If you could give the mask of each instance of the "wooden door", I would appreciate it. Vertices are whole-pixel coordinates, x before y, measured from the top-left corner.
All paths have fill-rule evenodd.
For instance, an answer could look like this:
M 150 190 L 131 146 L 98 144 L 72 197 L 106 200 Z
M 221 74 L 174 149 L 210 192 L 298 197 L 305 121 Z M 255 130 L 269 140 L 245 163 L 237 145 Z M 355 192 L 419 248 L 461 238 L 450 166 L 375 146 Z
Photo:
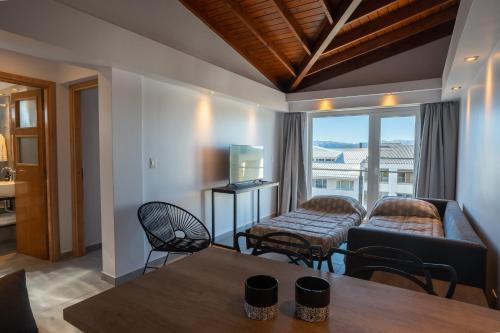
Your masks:
M 15 190 L 16 200 L 16 236 L 18 252 L 43 259 L 48 259 L 48 233 L 45 170 L 44 130 L 42 94 L 42 90 L 38 89 L 12 94 L 11 101 L 14 107 L 12 114 L 12 129 L 14 152 L 14 165 L 16 172 Z

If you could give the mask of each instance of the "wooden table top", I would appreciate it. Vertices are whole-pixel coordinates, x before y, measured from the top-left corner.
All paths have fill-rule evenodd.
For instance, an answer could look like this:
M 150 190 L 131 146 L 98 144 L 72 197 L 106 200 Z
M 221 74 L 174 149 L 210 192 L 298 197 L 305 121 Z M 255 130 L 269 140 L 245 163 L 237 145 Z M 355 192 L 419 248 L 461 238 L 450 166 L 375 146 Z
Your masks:
M 85 332 L 181 332 L 186 333 L 239 332 L 277 332 L 281 333 L 296 332 L 462 332 L 500 332 L 500 312 L 490 309 L 367 281 L 341 276 L 212 247 L 153 272 L 64 309 L 64 319 Z M 313 324 L 294 319 L 294 283 L 297 278 L 306 275 L 320 276 L 330 281 L 332 285 L 329 321 Z M 279 281 L 279 313 L 276 319 L 268 321 L 255 321 L 246 318 L 243 310 L 244 280 L 254 274 L 267 274 L 275 276 Z

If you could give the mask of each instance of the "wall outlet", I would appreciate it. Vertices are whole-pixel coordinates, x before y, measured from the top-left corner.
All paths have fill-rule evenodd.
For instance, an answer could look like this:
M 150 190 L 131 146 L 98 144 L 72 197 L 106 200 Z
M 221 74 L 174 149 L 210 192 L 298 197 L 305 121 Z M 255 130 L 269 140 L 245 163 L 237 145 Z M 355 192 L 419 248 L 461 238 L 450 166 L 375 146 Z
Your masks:
M 150 158 L 149 161 L 149 168 L 152 169 L 156 169 L 158 166 L 158 160 L 153 158 Z

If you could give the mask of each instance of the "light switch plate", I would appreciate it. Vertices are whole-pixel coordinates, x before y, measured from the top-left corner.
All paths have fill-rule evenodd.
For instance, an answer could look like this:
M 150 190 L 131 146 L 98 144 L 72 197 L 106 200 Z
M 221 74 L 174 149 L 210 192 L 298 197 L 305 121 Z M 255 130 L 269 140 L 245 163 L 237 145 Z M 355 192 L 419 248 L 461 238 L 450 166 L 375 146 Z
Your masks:
M 158 160 L 153 158 L 150 158 L 149 161 L 149 167 L 150 169 L 154 169 L 157 168 L 158 164 Z

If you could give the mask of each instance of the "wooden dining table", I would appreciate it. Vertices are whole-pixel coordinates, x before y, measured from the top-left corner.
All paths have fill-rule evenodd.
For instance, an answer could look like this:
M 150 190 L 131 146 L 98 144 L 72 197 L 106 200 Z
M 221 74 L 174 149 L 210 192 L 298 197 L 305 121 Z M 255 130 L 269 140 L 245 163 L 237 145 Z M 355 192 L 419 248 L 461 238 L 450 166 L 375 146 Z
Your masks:
M 319 271 L 286 263 L 234 252 L 226 249 L 212 247 L 169 265 L 64 309 L 64 319 L 85 332 L 176 332 L 189 333 L 254 332 L 258 333 L 273 332 L 285 333 L 298 332 L 451 332 L 500 332 L 500 312 L 491 309 L 377 283 Z M 309 323 L 294 318 L 294 283 L 301 276 L 319 276 L 331 282 L 331 299 L 329 320 L 319 323 Z M 244 311 L 244 282 L 247 277 L 259 274 L 273 275 L 279 282 L 279 312 L 277 318 L 267 321 L 257 321 L 246 318 Z

